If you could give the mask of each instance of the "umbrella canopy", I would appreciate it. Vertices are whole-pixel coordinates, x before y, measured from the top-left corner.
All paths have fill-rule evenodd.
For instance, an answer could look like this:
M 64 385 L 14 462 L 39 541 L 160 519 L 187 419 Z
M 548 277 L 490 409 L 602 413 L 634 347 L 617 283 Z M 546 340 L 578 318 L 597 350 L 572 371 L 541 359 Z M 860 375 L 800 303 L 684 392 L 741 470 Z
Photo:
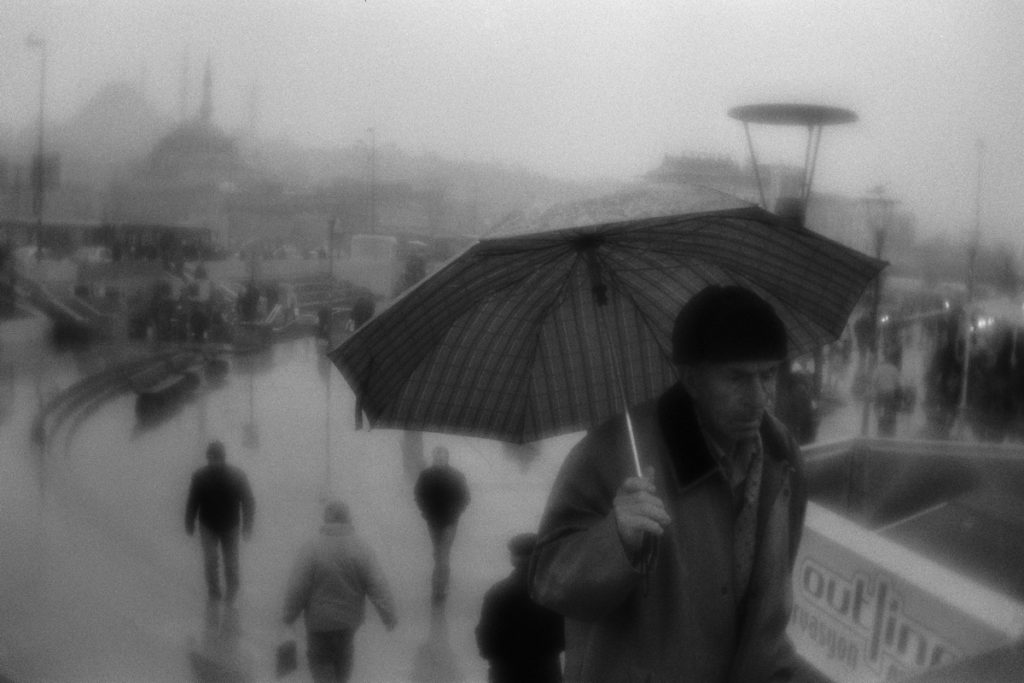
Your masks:
M 753 203 L 715 189 L 690 183 L 637 180 L 628 182 L 597 183 L 580 190 L 574 198 L 556 202 L 542 202 L 529 208 L 511 213 L 490 228 L 486 236 L 503 236 L 648 218 L 751 207 Z
M 670 357 L 671 328 L 681 304 L 708 284 L 738 284 L 754 290 L 773 305 L 788 328 L 794 353 L 806 352 L 837 338 L 863 289 L 885 264 L 755 208 L 750 208 L 630 221 L 480 241 L 407 293 L 328 354 L 358 395 L 372 426 L 474 435 L 514 442 L 527 442 L 592 426 L 662 392 L 677 379 Z M 606 291 L 607 305 L 595 304 L 594 288 Z

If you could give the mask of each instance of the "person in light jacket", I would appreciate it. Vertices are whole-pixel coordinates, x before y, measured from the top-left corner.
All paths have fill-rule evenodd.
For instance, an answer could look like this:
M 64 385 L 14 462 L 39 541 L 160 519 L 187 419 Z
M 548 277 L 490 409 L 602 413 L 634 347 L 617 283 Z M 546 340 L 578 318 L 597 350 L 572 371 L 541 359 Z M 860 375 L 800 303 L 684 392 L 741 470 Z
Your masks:
M 801 532 L 806 502 L 797 446 L 783 425 L 769 413 L 777 366 L 787 355 L 787 333 L 781 320 L 768 303 L 746 288 L 711 286 L 697 294 L 679 310 L 671 341 L 680 380 L 657 399 L 631 410 L 635 436 L 645 471 L 643 478 L 634 474 L 625 419 L 616 418 L 590 432 L 567 457 L 550 493 L 531 563 L 531 591 L 534 599 L 566 616 L 565 681 L 699 681 L 703 683 L 751 683 L 791 680 L 798 662 L 785 633 L 791 609 L 791 570 Z
M 307 543 L 300 552 L 293 568 L 286 592 L 283 616 L 284 623 L 290 627 L 303 613 L 307 635 L 307 655 L 314 682 L 348 681 L 352 670 L 354 634 L 364 621 L 366 598 L 374 604 L 387 630 L 392 631 L 398 622 L 390 588 L 371 548 L 353 529 L 347 505 L 341 501 L 332 501 L 325 508 L 323 525 L 317 538 Z

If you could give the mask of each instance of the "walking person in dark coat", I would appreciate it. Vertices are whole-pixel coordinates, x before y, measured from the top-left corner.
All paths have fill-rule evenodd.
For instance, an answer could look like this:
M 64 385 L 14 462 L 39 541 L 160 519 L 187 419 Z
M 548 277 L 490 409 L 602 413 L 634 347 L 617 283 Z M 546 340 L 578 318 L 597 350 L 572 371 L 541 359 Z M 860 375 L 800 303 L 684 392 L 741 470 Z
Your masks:
M 493 683 L 557 683 L 562 681 L 560 654 L 564 647 L 564 620 L 561 615 L 537 604 L 530 598 L 528 582 L 528 564 L 538 537 L 533 532 L 515 535 L 508 543 L 514 572 L 488 590 L 484 597 L 480 621 L 476 631 L 476 638 L 480 653 L 490 664 L 489 681 Z
M 238 468 L 227 464 L 225 448 L 220 441 L 212 441 L 207 448 L 207 465 L 197 470 L 193 475 L 187 501 L 185 520 L 186 531 L 190 536 L 194 533 L 197 518 L 199 522 L 209 600 L 219 600 L 222 596 L 219 577 L 219 553 L 223 556 L 227 602 L 232 604 L 239 588 L 239 532 L 247 541 L 251 533 L 254 516 L 254 498 L 246 475 Z
M 436 604 L 444 601 L 447 595 L 450 576 L 450 556 L 459 517 L 468 505 L 470 497 L 465 476 L 449 464 L 449 453 L 446 447 L 438 446 L 433 451 L 433 464 L 420 474 L 414 488 L 415 499 L 423 516 L 427 523 L 433 545 L 434 567 L 432 578 L 432 601 Z

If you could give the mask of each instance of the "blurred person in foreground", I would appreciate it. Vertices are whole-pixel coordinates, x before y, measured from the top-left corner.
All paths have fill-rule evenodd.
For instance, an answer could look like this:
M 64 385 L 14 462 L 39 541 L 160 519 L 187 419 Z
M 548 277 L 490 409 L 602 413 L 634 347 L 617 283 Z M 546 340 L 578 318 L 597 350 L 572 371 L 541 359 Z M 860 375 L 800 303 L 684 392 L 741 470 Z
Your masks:
M 541 524 L 539 541 L 531 562 L 531 591 L 535 600 L 566 615 L 565 680 L 591 682 L 634 680 L 732 682 L 787 681 L 795 675 L 796 657 L 785 633 L 791 609 L 790 577 L 807 503 L 796 442 L 768 410 L 774 395 L 777 367 L 787 356 L 787 332 L 770 304 L 743 287 L 709 286 L 684 304 L 675 321 L 671 343 L 679 381 L 658 398 L 631 411 L 645 476 L 635 477 L 624 418 L 618 417 L 593 430 L 571 451 L 556 479 Z M 644 536 L 657 538 L 652 554 Z
M 476 639 L 480 653 L 490 664 L 489 683 L 516 683 L 528 681 L 535 683 L 556 683 L 562 681 L 560 655 L 564 647 L 564 621 L 561 615 L 537 604 L 530 598 L 528 588 L 528 564 L 537 540 L 536 533 L 523 533 L 513 537 L 508 543 L 513 569 L 511 574 L 491 587 L 484 596 L 480 620 L 476 630 Z
M 354 532 L 347 504 L 333 500 L 325 507 L 323 525 L 317 538 L 310 541 L 301 549 L 290 576 L 285 597 L 283 619 L 285 625 L 291 626 L 303 613 L 307 635 L 307 656 L 314 682 L 348 681 L 351 673 L 354 653 L 353 639 L 356 631 L 364 621 L 366 597 L 373 603 L 388 631 L 393 630 L 397 623 L 394 601 L 387 581 L 370 546 Z
M 219 557 L 223 556 L 227 602 L 232 604 L 240 587 L 239 556 L 239 532 L 247 541 L 251 534 L 255 509 L 254 497 L 247 477 L 241 469 L 227 464 L 225 448 L 220 441 L 212 441 L 208 446 L 206 453 L 208 463 L 194 472 L 187 499 L 185 519 L 186 532 L 190 536 L 194 534 L 197 518 L 199 523 L 208 595 L 211 602 L 222 598 L 219 576 Z
M 432 452 L 432 464 L 421 472 L 414 486 L 414 497 L 423 517 L 427 523 L 433 547 L 434 565 L 432 576 L 432 603 L 438 604 L 446 600 L 450 579 L 450 557 L 459 518 L 469 504 L 470 496 L 465 476 L 450 464 L 450 456 L 447 448 L 438 445 Z

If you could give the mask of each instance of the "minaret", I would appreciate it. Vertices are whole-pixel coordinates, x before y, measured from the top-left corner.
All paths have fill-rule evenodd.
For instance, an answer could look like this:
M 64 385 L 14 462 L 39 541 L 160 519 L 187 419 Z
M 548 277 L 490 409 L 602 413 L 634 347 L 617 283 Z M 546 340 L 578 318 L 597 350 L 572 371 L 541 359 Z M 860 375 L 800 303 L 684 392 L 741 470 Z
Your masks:
M 182 69 L 179 98 L 180 96 L 180 119 L 182 123 L 186 122 L 190 119 L 189 108 L 189 56 L 187 47 L 183 54 Z
M 247 133 L 251 139 L 255 138 L 257 130 L 259 126 L 260 110 L 262 95 L 262 89 L 258 77 L 254 82 L 250 92 L 248 104 L 248 110 Z
M 212 117 L 212 71 L 210 58 L 208 57 L 206 62 L 200 111 L 200 121 L 204 124 L 210 124 Z

